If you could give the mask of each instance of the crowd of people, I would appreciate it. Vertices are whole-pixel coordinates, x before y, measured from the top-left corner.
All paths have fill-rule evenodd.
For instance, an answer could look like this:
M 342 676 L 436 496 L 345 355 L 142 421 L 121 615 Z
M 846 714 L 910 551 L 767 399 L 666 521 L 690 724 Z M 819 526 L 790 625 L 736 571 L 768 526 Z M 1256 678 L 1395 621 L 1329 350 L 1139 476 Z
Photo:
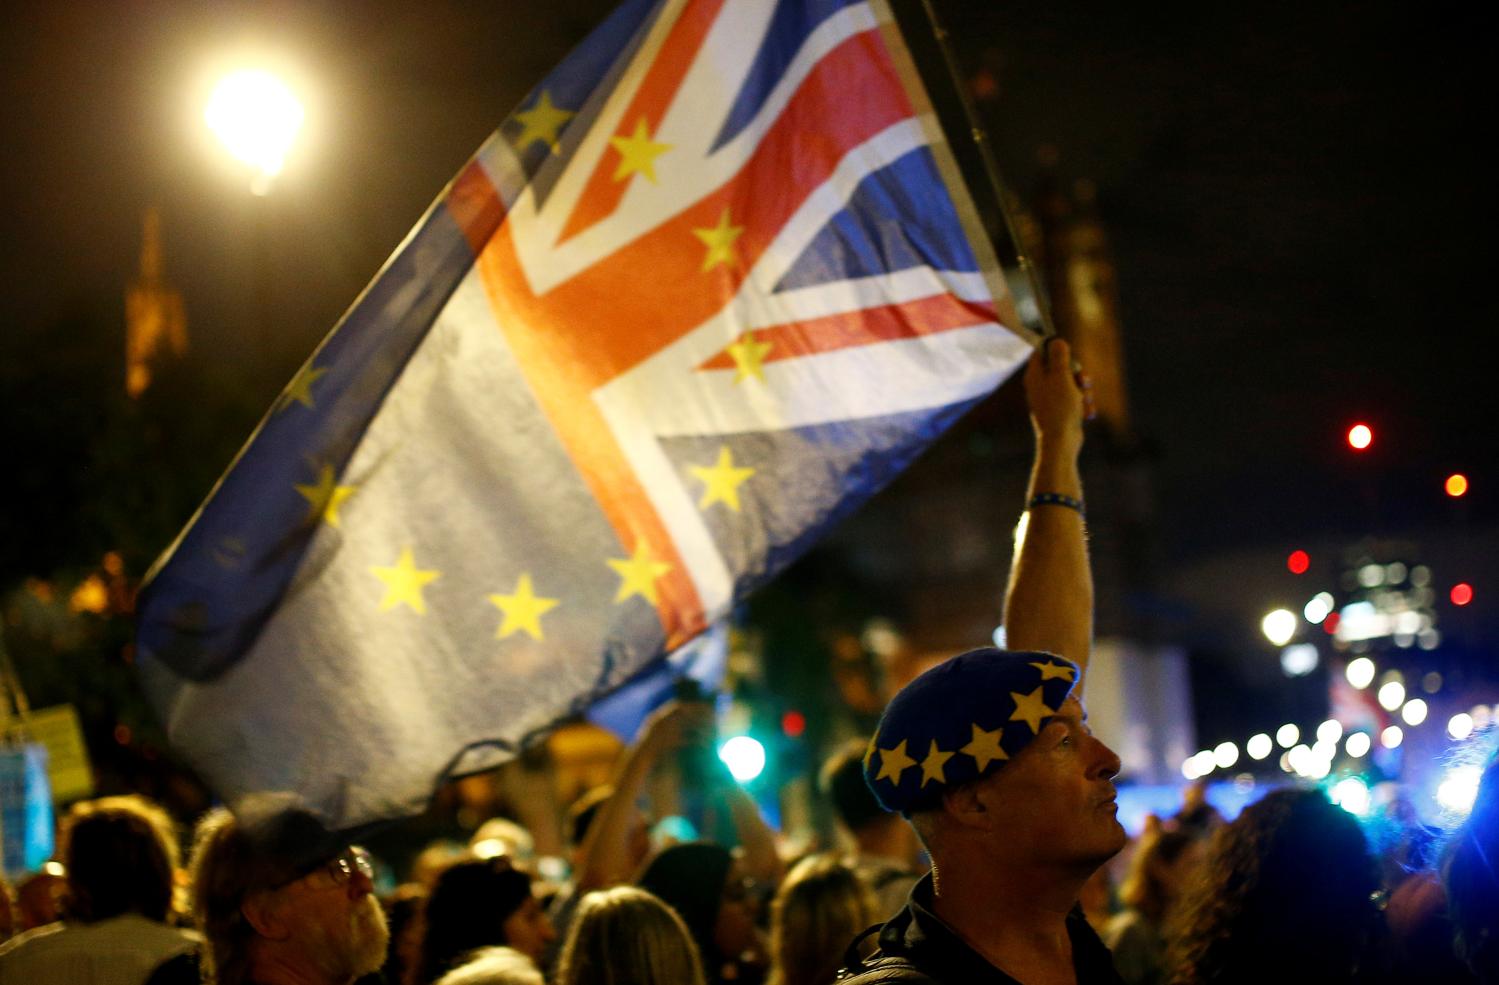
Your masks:
M 1119 758 L 1089 730 L 1082 694 L 1091 642 L 1092 599 L 1077 461 L 1088 395 L 1061 342 L 1028 367 L 1025 385 L 1038 440 L 1023 534 L 1004 601 L 1008 649 L 980 648 L 938 664 L 898 690 L 871 736 L 832 751 L 816 786 L 837 820 L 838 843 L 790 848 L 766 822 L 751 797 L 709 763 L 698 778 L 722 822 L 709 838 L 672 838 L 651 824 L 649 779 L 710 739 L 714 714 L 708 702 L 673 700 L 655 711 L 616 763 L 610 784 L 585 794 L 567 814 L 567 871 L 537 865 L 519 824 L 499 817 L 478 827 L 464 850 L 424 852 L 388 893 L 376 894 L 379 861 L 355 844 L 309 856 L 290 828 L 248 827 L 223 807 L 197 819 L 184 864 L 180 829 L 161 808 L 134 794 L 76 803 L 62 821 L 57 859 L 16 888 L 0 885 L 0 985 L 356 985 L 875 985 L 879 983 L 1145 983 L 1499 981 L 1499 764 L 1489 759 L 1469 818 L 1443 839 L 1404 816 L 1405 836 L 1372 839 L 1361 823 L 1314 788 L 1273 789 L 1228 822 L 1193 788 L 1175 816 L 1150 819 L 1132 842 L 1117 818 Z

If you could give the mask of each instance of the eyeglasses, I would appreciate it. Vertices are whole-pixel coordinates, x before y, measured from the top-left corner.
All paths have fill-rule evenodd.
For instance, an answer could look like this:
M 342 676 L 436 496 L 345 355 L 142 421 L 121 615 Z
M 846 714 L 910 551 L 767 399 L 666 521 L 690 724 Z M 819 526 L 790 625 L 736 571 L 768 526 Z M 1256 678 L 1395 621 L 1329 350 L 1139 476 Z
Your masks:
M 360 846 L 352 846 L 345 851 L 309 873 L 308 876 L 320 876 L 325 878 L 335 887 L 347 885 L 354 877 L 356 873 L 373 881 L 374 871 L 371 854 Z

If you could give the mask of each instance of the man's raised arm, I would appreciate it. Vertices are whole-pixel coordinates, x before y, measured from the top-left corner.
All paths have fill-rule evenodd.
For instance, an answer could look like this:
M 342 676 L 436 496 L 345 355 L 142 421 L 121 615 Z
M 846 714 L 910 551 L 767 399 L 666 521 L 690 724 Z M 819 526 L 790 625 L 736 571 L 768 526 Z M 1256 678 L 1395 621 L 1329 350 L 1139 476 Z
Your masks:
M 1083 422 L 1089 411 L 1088 383 L 1074 378 L 1070 348 L 1062 339 L 1049 339 L 1037 349 L 1025 371 L 1024 385 L 1036 439 L 1036 451 L 1027 494 L 1028 518 L 1016 549 L 1004 606 L 1005 643 L 1009 649 L 1046 651 L 1065 657 L 1086 671 L 1092 643 L 1093 589 L 1082 506 L 1083 492 L 1078 460 L 1083 440 Z

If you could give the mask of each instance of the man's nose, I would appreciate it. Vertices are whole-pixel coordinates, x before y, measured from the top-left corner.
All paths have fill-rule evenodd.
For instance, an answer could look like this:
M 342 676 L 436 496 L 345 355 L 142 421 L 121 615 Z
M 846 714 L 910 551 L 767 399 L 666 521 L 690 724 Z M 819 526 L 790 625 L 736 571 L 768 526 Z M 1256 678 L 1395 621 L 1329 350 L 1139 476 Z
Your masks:
M 1095 754 L 1092 765 L 1091 776 L 1103 779 L 1111 779 L 1119 774 L 1123 765 L 1118 755 L 1108 746 L 1096 738 L 1090 736 L 1091 741 L 1096 745 Z

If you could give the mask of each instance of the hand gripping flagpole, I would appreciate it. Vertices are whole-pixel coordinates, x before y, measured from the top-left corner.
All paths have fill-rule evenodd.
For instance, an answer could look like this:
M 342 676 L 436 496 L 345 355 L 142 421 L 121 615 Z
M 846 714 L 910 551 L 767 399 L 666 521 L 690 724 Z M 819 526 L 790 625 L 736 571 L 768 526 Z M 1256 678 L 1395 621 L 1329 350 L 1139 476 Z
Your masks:
M 1043 339 L 1057 335 L 1047 300 L 1006 203 L 1006 191 L 989 140 L 966 88 L 947 30 L 943 27 L 932 0 L 886 0 L 943 132 L 949 136 L 949 146 L 959 171 L 978 212 L 986 238 L 1006 276 L 1011 294 L 1020 294 L 1016 288 L 1024 287 L 1029 298 L 1017 298 L 1016 308 L 1022 328 Z M 950 138 L 966 131 L 968 140 Z

